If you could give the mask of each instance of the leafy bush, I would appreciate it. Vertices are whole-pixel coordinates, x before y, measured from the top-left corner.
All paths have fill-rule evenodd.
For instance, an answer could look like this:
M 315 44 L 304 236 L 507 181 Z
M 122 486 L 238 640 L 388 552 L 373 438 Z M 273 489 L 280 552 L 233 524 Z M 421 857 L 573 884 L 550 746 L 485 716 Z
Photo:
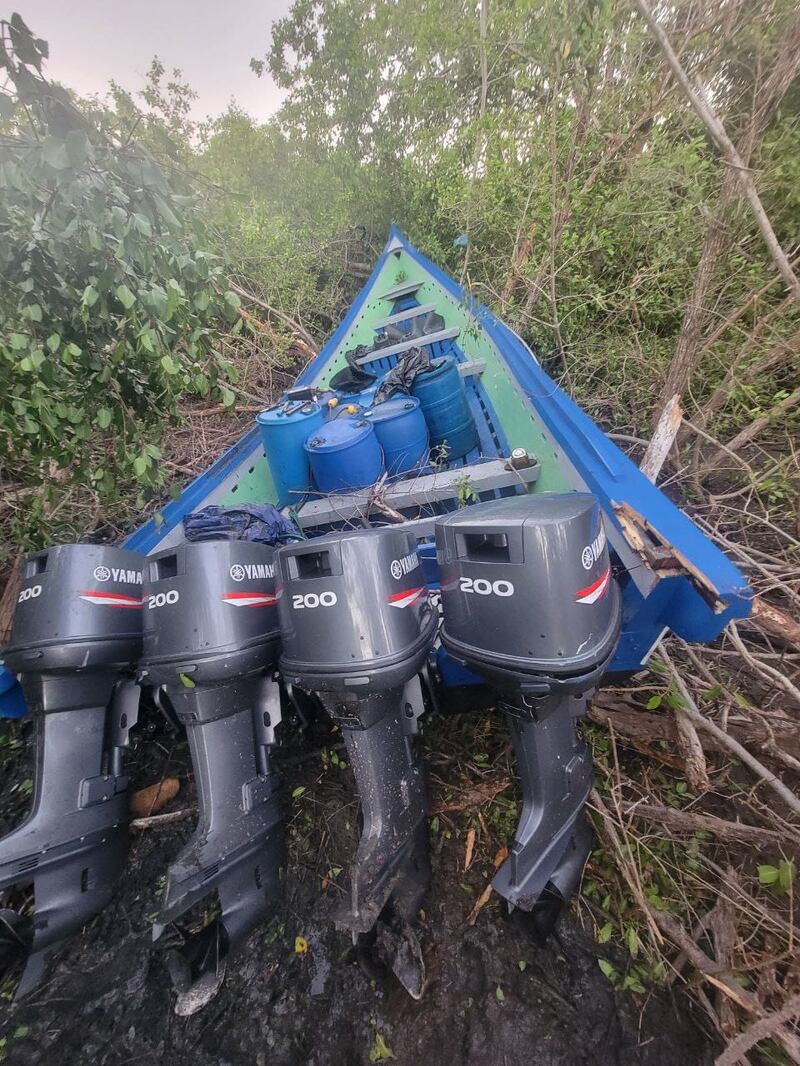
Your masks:
M 179 168 L 161 163 L 135 139 L 135 124 L 111 112 L 80 108 L 64 89 L 48 82 L 41 72 L 48 49 L 16 15 L 1 24 L 0 58 L 16 94 L 0 96 L 0 420 L 0 450 L 5 478 L 22 486 L 43 486 L 44 496 L 61 481 L 91 485 L 101 500 L 114 495 L 119 478 L 155 488 L 162 480 L 159 441 L 165 423 L 174 418 L 178 399 L 188 393 L 208 395 L 227 374 L 226 364 L 214 352 L 221 324 L 235 322 L 239 299 L 224 282 L 221 260 L 209 252 L 195 197 Z M 16 535 L 29 544 L 46 537 L 40 508 L 27 508 Z M 233 393 L 225 389 L 223 399 L 232 404 Z

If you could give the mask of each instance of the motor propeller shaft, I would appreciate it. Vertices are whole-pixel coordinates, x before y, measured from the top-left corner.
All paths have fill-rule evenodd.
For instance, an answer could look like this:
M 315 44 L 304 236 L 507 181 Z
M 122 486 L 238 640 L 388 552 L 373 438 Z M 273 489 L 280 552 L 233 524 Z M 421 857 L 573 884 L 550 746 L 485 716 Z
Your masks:
M 179 960 L 173 960 L 173 974 L 182 973 L 188 988 L 211 974 L 220 981 L 228 952 L 265 916 L 278 897 L 285 856 L 284 819 L 268 754 L 281 716 L 280 691 L 273 675 L 279 640 L 272 549 L 264 545 L 241 541 L 209 541 L 183 544 L 149 558 L 145 578 L 144 648 L 140 673 L 142 683 L 159 686 L 159 698 L 165 699 L 186 729 L 199 804 L 199 819 L 193 836 L 169 868 L 161 910 L 154 928 L 154 939 L 160 938 L 167 926 L 216 891 L 220 914 L 208 928 L 183 939 Z
M 513 905 L 543 916 L 543 934 L 550 930 L 562 903 L 575 891 L 591 847 L 591 835 L 583 809 L 593 782 L 589 747 L 577 735 L 575 725 L 617 647 L 621 622 L 621 596 L 613 578 L 598 501 L 586 493 L 529 495 L 479 504 L 436 521 L 437 560 L 440 566 L 443 616 L 442 643 L 456 661 L 487 678 L 509 723 L 523 796 L 522 810 L 509 856 L 494 878 L 493 888 Z
M 357 937 L 371 931 L 380 917 L 393 917 L 407 933 L 430 884 L 430 859 L 426 819 L 427 779 L 415 736 L 423 706 L 419 678 L 434 640 L 438 619 L 429 599 L 413 536 L 395 527 L 368 531 L 338 533 L 281 548 L 277 554 L 282 645 L 281 671 L 287 683 L 318 694 L 330 717 L 340 725 L 355 778 L 362 815 L 362 833 L 352 868 L 350 898 L 335 913 L 335 923 Z M 421 995 L 424 979 L 418 945 L 413 949 L 420 961 L 413 977 L 398 963 L 394 970 L 414 995 Z
M 128 827 L 127 779 L 123 774 L 122 755 L 138 713 L 139 690 L 132 679 L 142 640 L 141 556 L 123 549 L 93 545 L 63 545 L 35 553 L 26 558 L 10 644 L 5 653 L 6 665 L 20 676 L 28 709 L 35 722 L 36 746 L 32 811 L 24 823 L 0 841 L 0 889 L 33 883 L 34 909 L 32 921 L 8 910 L 3 913 L 4 947 L 29 955 L 16 996 L 26 995 L 42 978 L 49 954 L 111 900 L 127 859 Z

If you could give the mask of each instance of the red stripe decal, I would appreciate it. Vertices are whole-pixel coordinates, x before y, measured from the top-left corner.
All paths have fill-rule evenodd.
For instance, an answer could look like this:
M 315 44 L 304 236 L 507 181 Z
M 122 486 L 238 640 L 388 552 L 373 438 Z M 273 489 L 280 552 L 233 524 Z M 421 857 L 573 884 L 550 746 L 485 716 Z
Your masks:
M 114 593 L 109 591 L 97 590 L 83 590 L 79 595 L 81 599 L 94 604 L 119 608 L 134 609 L 142 608 L 142 598 L 119 593 Z
M 387 597 L 387 602 L 392 606 L 402 608 L 409 606 L 425 595 L 427 591 L 427 586 L 422 586 L 417 588 L 402 590 L 392 594 Z
M 222 599 L 231 605 L 243 607 L 263 607 L 275 605 L 277 601 L 275 595 L 269 593 L 249 592 L 240 591 L 223 594 Z
M 607 591 L 610 584 L 610 566 L 600 577 L 591 584 L 580 590 L 575 594 L 577 602 L 590 603 L 595 603 L 604 596 Z

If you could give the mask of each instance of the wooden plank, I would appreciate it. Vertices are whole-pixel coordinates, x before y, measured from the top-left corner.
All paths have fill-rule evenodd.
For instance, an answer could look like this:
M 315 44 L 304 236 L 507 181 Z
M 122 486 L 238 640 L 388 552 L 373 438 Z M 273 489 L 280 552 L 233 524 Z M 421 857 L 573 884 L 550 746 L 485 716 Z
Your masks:
M 379 299 L 394 300 L 415 293 L 421 286 L 425 282 L 421 281 L 404 283 L 393 288 L 384 293 Z
M 539 464 L 518 470 L 509 469 L 504 459 L 490 461 L 408 478 L 387 487 L 381 498 L 390 507 L 399 510 L 423 506 L 448 500 L 456 500 L 465 478 L 469 479 L 470 487 L 476 494 L 522 484 L 526 486 L 535 482 L 539 474 Z M 334 495 L 306 503 L 298 512 L 299 525 L 304 529 L 345 521 L 366 513 L 370 503 L 372 486 L 354 493 Z
M 459 372 L 462 378 L 467 378 L 472 376 L 479 377 L 483 374 L 486 368 L 486 360 L 474 360 L 457 363 Z
M 425 304 L 416 306 L 393 314 L 377 320 L 373 324 L 373 328 L 377 330 L 390 325 L 395 325 L 420 316 L 436 311 L 436 304 Z
M 400 342 L 394 345 L 387 346 L 371 351 L 357 359 L 357 364 L 362 365 L 407 351 L 413 347 L 423 347 L 439 341 L 452 339 L 458 336 L 460 332 L 460 327 L 454 327 Z

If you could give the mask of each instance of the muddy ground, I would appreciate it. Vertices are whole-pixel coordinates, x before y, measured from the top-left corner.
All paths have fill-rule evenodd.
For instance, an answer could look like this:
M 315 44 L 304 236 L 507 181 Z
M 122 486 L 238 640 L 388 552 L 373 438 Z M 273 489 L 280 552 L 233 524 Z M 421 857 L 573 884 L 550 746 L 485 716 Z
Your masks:
M 500 799 L 485 812 L 475 861 L 464 873 L 466 828 L 474 822 L 475 810 L 439 814 L 433 824 L 434 884 L 426 914 L 425 950 L 430 984 L 421 1002 L 414 1002 L 394 980 L 371 981 L 352 959 L 347 936 L 334 930 L 329 915 L 345 888 L 347 860 L 354 846 L 357 813 L 349 770 L 340 766 L 336 737 L 317 730 L 313 736 L 291 742 L 279 755 L 289 820 L 291 858 L 285 892 L 273 920 L 252 934 L 229 967 L 225 983 L 215 1000 L 197 1015 L 184 1020 L 173 1013 L 174 997 L 162 958 L 151 944 L 150 927 L 165 869 L 191 831 L 192 819 L 133 835 L 126 879 L 114 902 L 56 957 L 49 979 L 24 1004 L 0 1006 L 0 1049 L 7 1063 L 55 1066 L 168 1063 L 172 1066 L 296 1066 L 307 1063 L 361 1066 L 391 1053 L 398 1064 L 529 1066 L 619 1066 L 702 1066 L 713 1061 L 713 1046 L 697 1024 L 687 998 L 662 991 L 642 995 L 614 990 L 598 968 L 598 947 L 569 914 L 545 948 L 536 947 L 521 915 L 507 917 L 496 896 L 470 928 L 464 920 L 490 878 L 495 845 L 514 815 L 513 800 Z M 166 736 L 140 738 L 128 762 L 134 788 L 169 774 L 181 779 L 181 793 L 168 809 L 190 808 L 194 793 L 185 742 Z M 2 822 L 15 822 L 26 805 L 24 743 L 29 728 L 4 724 Z M 433 760 L 434 796 L 454 796 L 464 787 L 465 760 L 448 755 Z M 438 751 L 459 752 L 458 727 L 443 723 Z M 309 941 L 305 955 L 294 951 L 298 935 Z M 13 990 L 13 972 L 2 985 L 6 996 Z

